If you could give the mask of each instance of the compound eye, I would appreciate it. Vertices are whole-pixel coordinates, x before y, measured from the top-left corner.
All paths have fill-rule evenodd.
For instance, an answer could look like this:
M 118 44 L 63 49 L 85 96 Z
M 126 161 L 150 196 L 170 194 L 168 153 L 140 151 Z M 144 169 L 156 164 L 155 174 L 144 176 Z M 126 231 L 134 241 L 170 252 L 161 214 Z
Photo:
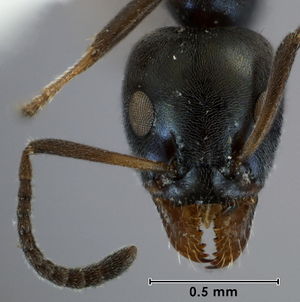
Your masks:
M 129 121 L 131 126 L 133 130 L 136 135 L 141 137 L 147 135 L 151 129 L 154 121 L 154 109 L 152 104 L 148 96 L 144 92 L 140 91 L 136 91 L 132 96 L 129 103 Z

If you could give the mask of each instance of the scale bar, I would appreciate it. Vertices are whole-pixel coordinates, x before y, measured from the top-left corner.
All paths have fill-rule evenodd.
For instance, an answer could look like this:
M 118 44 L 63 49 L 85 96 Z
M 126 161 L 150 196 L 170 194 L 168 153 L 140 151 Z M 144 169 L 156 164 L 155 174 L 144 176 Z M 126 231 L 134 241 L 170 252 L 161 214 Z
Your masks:
M 148 285 L 151 286 L 154 284 L 205 284 L 257 284 L 273 284 L 279 286 L 280 286 L 280 277 L 275 280 L 155 280 L 151 278 L 148 278 Z

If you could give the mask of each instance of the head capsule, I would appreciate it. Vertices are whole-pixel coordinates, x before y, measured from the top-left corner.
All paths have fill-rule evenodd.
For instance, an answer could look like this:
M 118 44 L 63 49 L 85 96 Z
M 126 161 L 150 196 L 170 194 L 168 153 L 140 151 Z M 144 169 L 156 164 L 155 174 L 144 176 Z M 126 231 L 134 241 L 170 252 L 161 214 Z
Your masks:
M 250 160 L 241 175 L 233 179 L 227 174 L 237 148 L 249 134 L 253 125 L 253 112 L 256 101 L 264 90 L 267 82 L 272 56 L 270 46 L 262 36 L 249 30 L 240 28 L 220 28 L 202 29 L 173 27 L 160 29 L 141 40 L 134 49 L 129 59 L 123 89 L 123 108 L 125 128 L 130 146 L 134 155 L 152 160 L 177 163 L 178 179 L 173 179 L 167 175 L 158 175 L 153 172 L 141 172 L 144 185 L 153 196 L 153 187 L 165 198 L 171 200 L 176 204 L 189 204 L 198 202 L 217 203 L 251 194 L 262 184 L 272 161 L 278 135 L 274 135 L 269 146 L 267 142 Z M 246 183 L 249 179 L 250 186 Z M 268 154 L 267 158 L 263 154 Z
M 258 0 L 183 0 L 168 0 L 168 5 L 170 10 L 176 19 L 185 26 L 196 27 L 239 26 L 245 26 L 250 20 L 253 13 L 257 6 Z

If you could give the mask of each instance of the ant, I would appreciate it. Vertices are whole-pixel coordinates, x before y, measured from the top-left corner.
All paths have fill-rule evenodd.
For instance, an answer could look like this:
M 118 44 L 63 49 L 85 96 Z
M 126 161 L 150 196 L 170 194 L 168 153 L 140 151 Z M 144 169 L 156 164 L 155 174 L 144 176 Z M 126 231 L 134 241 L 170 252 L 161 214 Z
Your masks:
M 128 61 L 123 88 L 123 111 L 126 134 L 134 156 L 120 154 L 68 141 L 53 139 L 36 140 L 28 144 L 22 155 L 19 173 L 20 184 L 17 214 L 20 245 L 28 261 L 41 276 L 59 286 L 74 288 L 97 286 L 118 276 L 128 268 L 135 259 L 137 250 L 135 246 L 126 247 L 108 256 L 99 262 L 85 267 L 69 268 L 58 266 L 46 258 L 35 243 L 31 225 L 32 171 L 30 155 L 43 153 L 133 168 L 139 170 L 144 187 L 149 191 L 158 210 L 171 243 L 178 252 L 193 261 L 208 263 L 208 268 L 220 268 L 228 266 L 239 257 L 247 243 L 259 192 L 262 188 L 272 165 L 281 134 L 284 89 L 300 43 L 300 28 L 286 36 L 273 56 L 272 48 L 266 39 L 259 34 L 244 28 L 256 7 L 257 0 L 167 0 L 168 8 L 183 26 L 161 28 L 143 38 L 134 48 Z M 32 116 L 56 95 L 58 91 L 70 80 L 90 67 L 127 35 L 159 4 L 162 0 L 131 0 L 96 37 L 80 60 L 63 74 L 44 88 L 41 93 L 22 109 L 25 115 Z M 216 250 L 212 259 L 205 252 L 205 245 L 202 241 L 203 228 L 214 226 Z

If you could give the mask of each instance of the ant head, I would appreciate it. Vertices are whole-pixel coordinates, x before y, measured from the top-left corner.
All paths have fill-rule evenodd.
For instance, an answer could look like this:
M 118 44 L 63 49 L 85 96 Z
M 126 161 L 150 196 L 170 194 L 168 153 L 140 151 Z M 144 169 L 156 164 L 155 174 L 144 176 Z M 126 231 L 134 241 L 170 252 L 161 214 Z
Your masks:
M 214 28 L 210 29 L 174 28 L 170 27 L 158 30 L 138 43 L 130 57 L 127 67 L 123 90 L 123 107 L 125 128 L 131 149 L 136 156 L 167 163 L 173 162 L 177 168 L 178 176 L 174 186 L 169 186 L 168 198 L 184 196 L 186 200 L 193 201 L 202 197 L 208 200 L 217 200 L 216 196 L 212 189 L 216 178 L 218 183 L 225 183 L 218 172 L 231 165 L 237 141 L 248 136 L 252 126 L 253 118 L 251 113 L 260 92 L 271 57 L 262 54 L 271 52 L 264 40 L 255 33 L 235 28 Z M 158 176 L 153 172 L 142 172 L 142 178 L 145 185 Z M 261 55 L 254 51 L 250 42 L 253 38 L 260 46 Z M 174 181 L 165 177 L 159 181 L 163 184 Z M 260 69 L 256 66 L 267 66 Z
M 198 27 L 234 26 L 246 25 L 249 21 L 257 5 L 257 0 L 182 0 L 168 0 L 168 5 L 170 10 L 176 19 L 185 26 Z

